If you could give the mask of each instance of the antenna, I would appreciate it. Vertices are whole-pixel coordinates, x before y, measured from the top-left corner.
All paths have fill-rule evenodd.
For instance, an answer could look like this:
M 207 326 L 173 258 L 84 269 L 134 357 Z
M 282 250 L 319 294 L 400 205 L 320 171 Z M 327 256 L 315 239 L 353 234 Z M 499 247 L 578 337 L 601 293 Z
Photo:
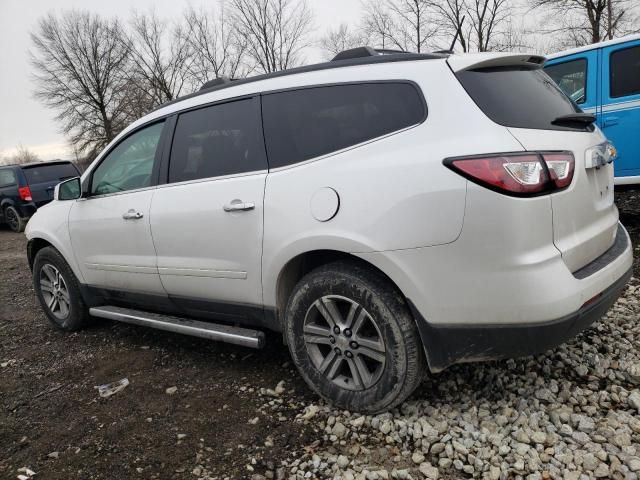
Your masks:
M 466 17 L 467 16 L 463 16 L 458 27 L 456 31 L 456 33 L 449 49 L 449 51 L 453 52 L 453 49 L 458 38 L 462 33 L 461 30 L 463 24 Z

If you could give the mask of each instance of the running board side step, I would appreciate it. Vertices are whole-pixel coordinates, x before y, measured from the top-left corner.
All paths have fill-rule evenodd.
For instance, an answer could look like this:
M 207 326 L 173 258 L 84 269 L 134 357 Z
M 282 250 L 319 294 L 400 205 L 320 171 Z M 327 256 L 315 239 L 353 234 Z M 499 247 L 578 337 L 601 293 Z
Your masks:
M 90 307 L 90 314 L 94 316 L 136 325 L 148 327 L 192 336 L 239 345 L 254 348 L 263 348 L 265 341 L 264 332 L 240 327 L 222 325 L 165 315 L 112 306 Z

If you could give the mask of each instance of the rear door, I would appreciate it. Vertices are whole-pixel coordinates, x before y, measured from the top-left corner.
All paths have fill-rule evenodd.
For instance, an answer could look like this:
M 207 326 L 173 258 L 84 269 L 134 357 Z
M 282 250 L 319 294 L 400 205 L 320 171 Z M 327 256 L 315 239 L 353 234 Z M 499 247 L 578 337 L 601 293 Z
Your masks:
M 49 202 L 53 199 L 53 191 L 56 185 L 60 182 L 80 175 L 76 167 L 71 162 L 51 162 L 37 165 L 23 166 L 22 169 L 31 192 L 32 198 L 37 207 L 39 207 Z
M 177 118 L 166 174 L 166 184 L 159 186 L 154 196 L 151 208 L 151 228 L 157 256 L 159 274 L 166 291 L 177 305 L 187 312 L 199 315 L 208 314 L 213 317 L 254 316 L 259 320 L 262 315 L 261 263 L 263 227 L 263 202 L 267 165 L 262 132 L 258 97 L 211 105 L 180 113 Z
M 602 49 L 602 63 L 603 67 L 602 84 L 602 125 L 604 133 L 612 142 L 617 150 L 618 156 L 615 162 L 615 171 L 616 177 L 627 177 L 640 175 L 640 118 L 640 39 Z
M 579 109 L 539 67 L 522 65 L 521 61 L 514 64 L 512 57 L 507 57 L 501 67 L 495 59 L 489 69 L 478 64 L 456 74 L 458 78 L 479 107 L 495 122 L 505 126 L 527 151 L 546 152 L 572 152 L 575 161 L 573 180 L 567 189 L 551 195 L 554 245 L 561 251 L 563 259 L 571 271 L 577 270 L 603 253 L 612 245 L 617 229 L 618 213 L 614 204 L 613 189 L 613 166 L 607 163 L 590 166 L 585 160 L 592 151 L 607 140 L 594 125 L 559 123 L 557 119 L 567 115 L 581 113 Z

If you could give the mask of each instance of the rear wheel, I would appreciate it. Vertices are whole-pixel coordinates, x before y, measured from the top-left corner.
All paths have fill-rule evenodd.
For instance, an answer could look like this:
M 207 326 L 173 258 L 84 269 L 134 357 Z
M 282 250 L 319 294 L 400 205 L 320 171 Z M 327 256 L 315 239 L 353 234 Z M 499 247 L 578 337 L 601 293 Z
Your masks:
M 51 247 L 45 247 L 38 252 L 34 260 L 33 271 L 33 284 L 36 295 L 47 317 L 56 327 L 70 331 L 77 330 L 86 324 L 88 317 L 88 310 L 82 299 L 78 282 L 70 267 L 58 251 Z
M 11 206 L 7 206 L 4 212 L 5 220 L 11 230 L 17 233 L 23 232 L 27 223 L 27 219 L 21 217 L 19 213 L 15 207 Z
M 289 300 L 285 315 L 285 333 L 294 362 L 305 380 L 317 393 L 338 407 L 354 411 L 377 412 L 395 407 L 407 398 L 421 382 L 425 367 L 423 348 L 413 319 L 401 295 L 388 280 L 378 273 L 356 263 L 338 262 L 321 267 L 306 275 L 296 286 Z

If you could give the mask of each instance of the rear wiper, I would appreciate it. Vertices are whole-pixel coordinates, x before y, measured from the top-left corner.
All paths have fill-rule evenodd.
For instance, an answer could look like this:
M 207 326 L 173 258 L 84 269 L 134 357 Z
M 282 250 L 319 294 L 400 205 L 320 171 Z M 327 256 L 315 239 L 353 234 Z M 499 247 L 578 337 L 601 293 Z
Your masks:
M 583 128 L 595 122 L 596 118 L 594 115 L 586 113 L 573 113 L 571 114 L 563 115 L 558 117 L 554 119 L 551 123 L 555 125 L 565 126 L 577 128 Z

